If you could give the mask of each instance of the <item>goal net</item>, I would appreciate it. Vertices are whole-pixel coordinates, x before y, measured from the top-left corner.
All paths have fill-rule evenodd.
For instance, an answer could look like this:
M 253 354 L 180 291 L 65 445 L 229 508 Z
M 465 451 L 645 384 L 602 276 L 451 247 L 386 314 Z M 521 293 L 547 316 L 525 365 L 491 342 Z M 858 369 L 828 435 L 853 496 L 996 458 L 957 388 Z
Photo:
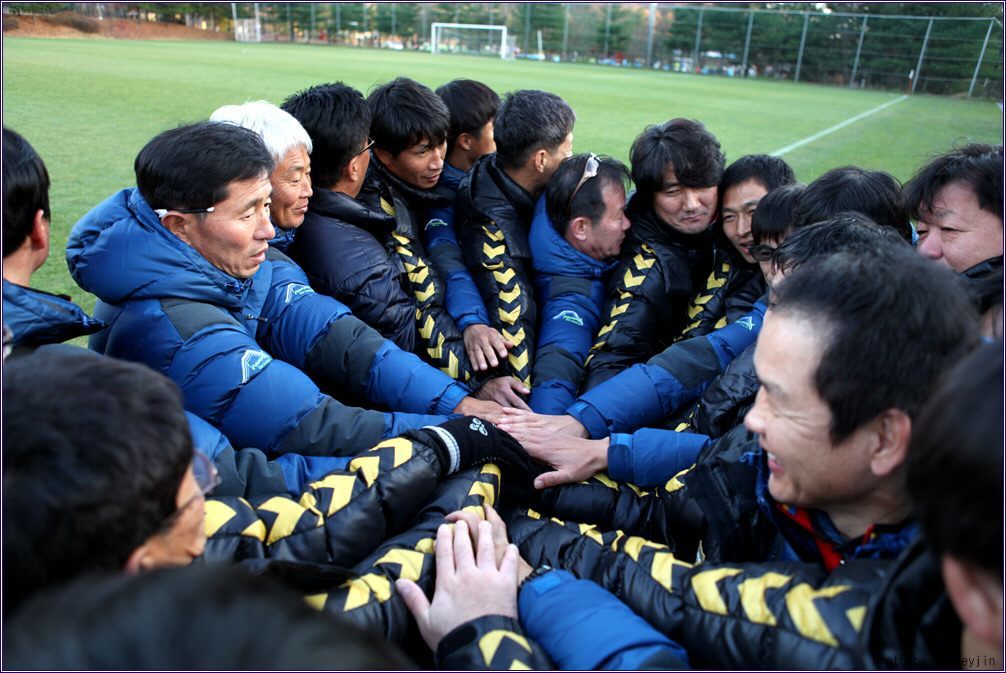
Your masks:
M 448 53 L 491 56 L 502 58 L 512 58 L 513 51 L 508 39 L 506 26 L 477 24 L 445 23 L 436 22 L 431 25 L 431 54 Z

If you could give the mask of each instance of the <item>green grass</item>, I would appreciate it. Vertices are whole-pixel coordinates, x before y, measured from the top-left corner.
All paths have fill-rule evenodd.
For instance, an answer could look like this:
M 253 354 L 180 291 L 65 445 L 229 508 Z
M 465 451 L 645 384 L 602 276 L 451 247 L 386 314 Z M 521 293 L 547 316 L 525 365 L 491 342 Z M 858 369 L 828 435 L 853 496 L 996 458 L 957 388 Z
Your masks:
M 564 97 L 577 112 L 574 149 L 609 154 L 626 161 L 631 140 L 647 125 L 677 116 L 699 119 L 719 138 L 729 160 L 754 152 L 772 152 L 895 98 L 898 94 L 779 82 L 738 80 L 584 65 L 501 61 L 482 58 L 301 45 L 17 38 L 3 38 L 3 124 L 24 134 L 47 163 L 52 180 L 53 253 L 32 283 L 41 288 L 70 295 L 89 311 L 95 300 L 77 287 L 69 276 L 62 255 L 70 228 L 85 212 L 114 191 L 133 184 L 132 159 L 153 135 L 175 125 L 206 118 L 220 105 L 262 98 L 278 103 L 295 91 L 320 82 L 341 80 L 367 93 L 372 86 L 403 74 L 434 87 L 459 76 L 481 80 L 501 93 L 520 88 L 546 88 Z M 831 167 L 849 164 L 885 170 L 904 180 L 928 157 L 965 141 L 1002 142 L 1001 114 L 992 102 L 914 96 L 786 155 L 801 181 L 810 181 Z

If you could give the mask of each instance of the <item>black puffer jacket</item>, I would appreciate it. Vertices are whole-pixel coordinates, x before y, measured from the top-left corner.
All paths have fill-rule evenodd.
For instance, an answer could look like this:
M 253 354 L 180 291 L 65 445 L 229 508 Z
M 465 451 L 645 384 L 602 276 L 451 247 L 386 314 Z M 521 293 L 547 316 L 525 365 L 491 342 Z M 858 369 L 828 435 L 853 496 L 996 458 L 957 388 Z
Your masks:
M 678 340 L 706 334 L 736 320 L 749 312 L 754 304 L 766 292 L 766 285 L 758 264 L 748 264 L 725 238 L 721 236 L 716 239 L 713 255 L 712 268 L 703 288 L 690 302 L 687 311 L 689 322 L 677 338 Z
M 395 229 L 396 223 L 393 217 L 379 210 L 374 210 L 345 194 L 319 188 L 311 198 L 304 222 L 298 229 L 288 253 L 306 273 L 313 288 L 318 292 L 332 296 L 348 306 L 356 316 L 404 350 L 413 351 L 416 343 L 415 300 L 406 289 L 403 267 L 397 259 L 390 256 L 381 242 Z
M 465 259 L 485 303 L 492 323 L 514 346 L 508 354 L 507 370 L 531 388 L 531 374 L 534 362 L 536 307 L 532 279 L 531 252 L 528 237 L 534 209 L 534 197 L 503 172 L 493 154 L 480 158 L 460 184 L 455 203 L 455 220 L 459 228 L 459 238 Z
M 642 204 L 637 196 L 632 198 L 626 212 L 632 223 L 629 236 L 612 277 L 601 329 L 587 362 L 587 372 L 583 390 L 589 390 L 630 365 L 645 361 L 666 348 L 688 323 L 687 307 L 690 300 L 703 287 L 711 268 L 713 237 L 711 232 L 693 235 L 681 234 L 660 221 L 649 204 Z
M 416 310 L 415 314 L 417 337 L 414 352 L 456 380 L 466 382 L 472 378 L 472 370 L 466 351 L 461 330 L 446 309 L 446 284 L 428 259 L 420 236 L 427 211 L 450 204 L 449 198 L 441 189 L 421 190 L 407 184 L 390 173 L 375 157 L 370 164 L 363 188 L 358 198 L 372 209 L 381 210 L 393 216 L 396 224 L 394 230 L 382 240 L 388 252 L 399 260 L 409 290 L 415 300 Z

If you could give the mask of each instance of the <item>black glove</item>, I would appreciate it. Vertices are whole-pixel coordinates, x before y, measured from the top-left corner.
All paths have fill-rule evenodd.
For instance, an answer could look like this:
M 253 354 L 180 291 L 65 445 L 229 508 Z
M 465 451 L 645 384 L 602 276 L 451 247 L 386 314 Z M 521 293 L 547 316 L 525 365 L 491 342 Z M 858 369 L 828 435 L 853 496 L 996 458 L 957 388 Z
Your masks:
M 459 469 L 491 462 L 529 472 L 533 470 L 530 458 L 517 440 L 491 423 L 473 416 L 466 416 L 445 422 L 437 426 L 425 426 L 421 432 L 435 441 L 430 442 L 437 453 L 444 475 L 455 474 Z

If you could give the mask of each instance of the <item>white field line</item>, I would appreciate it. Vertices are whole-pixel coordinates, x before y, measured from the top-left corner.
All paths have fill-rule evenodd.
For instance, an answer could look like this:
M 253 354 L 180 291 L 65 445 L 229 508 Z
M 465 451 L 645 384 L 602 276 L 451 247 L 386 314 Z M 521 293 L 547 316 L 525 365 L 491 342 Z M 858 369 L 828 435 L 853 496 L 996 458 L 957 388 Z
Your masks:
M 854 116 L 835 125 L 770 153 L 773 156 L 781 156 L 843 128 L 860 120 L 895 104 L 899 103 L 908 98 L 908 95 L 903 95 L 898 98 L 880 105 L 874 108 Z

